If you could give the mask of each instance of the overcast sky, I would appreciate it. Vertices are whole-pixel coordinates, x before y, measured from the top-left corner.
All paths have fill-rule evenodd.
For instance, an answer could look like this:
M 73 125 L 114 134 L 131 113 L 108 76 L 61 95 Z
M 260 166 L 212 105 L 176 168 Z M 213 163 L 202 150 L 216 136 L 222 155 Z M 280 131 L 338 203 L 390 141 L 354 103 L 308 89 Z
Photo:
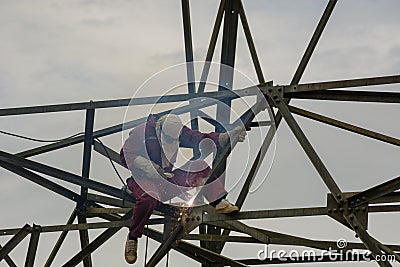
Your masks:
M 116 0 L 20 1 L 0 1 L 0 104 L 1 108 L 124 98 L 130 98 L 143 82 L 156 73 L 170 66 L 185 62 L 180 0 L 132 1 Z M 400 2 L 395 0 L 343 0 L 338 3 L 303 77 L 302 82 L 322 81 L 399 74 L 400 62 L 399 10 Z M 327 2 L 318 0 L 291 1 L 287 0 L 252 0 L 243 2 L 266 79 L 278 84 L 289 83 Z M 305 119 L 299 118 L 299 123 L 343 191 L 360 191 L 398 176 L 400 152 L 395 146 L 375 141 Z M 277 133 L 275 157 L 270 171 L 268 161 L 261 170 L 256 182 L 268 177 L 261 188 L 249 196 L 244 206 L 245 210 L 325 206 L 327 189 L 286 125 L 282 124 Z M 5 170 L 0 170 L 0 213 L 0 228 L 18 228 L 26 223 L 43 225 L 64 224 L 74 208 L 73 203 Z M 292 101 L 293 105 L 307 109 L 395 137 L 400 138 L 399 107 L 393 104 L 331 103 L 321 101 Z M 55 139 L 68 136 L 84 130 L 84 112 L 67 112 L 55 114 L 1 117 L 1 130 L 43 139 Z M 357 242 L 353 233 L 329 218 L 294 218 L 253 221 L 249 224 L 267 229 L 311 238 L 335 240 L 342 238 Z M 204 60 L 219 1 L 190 1 L 195 60 Z M 123 248 L 127 230 L 123 229 L 93 254 L 94 266 L 125 266 Z M 34 157 L 38 161 L 79 174 L 81 170 L 82 145 L 76 145 L 69 148 Z M 370 233 L 382 242 L 400 243 L 400 232 L 396 231 L 400 217 L 396 214 L 371 214 L 370 219 Z M 117 187 L 121 185 L 107 160 L 93 152 L 91 178 Z M 236 68 L 251 81 L 257 81 L 241 27 L 239 27 Z M 125 108 L 96 111 L 95 129 L 99 129 L 120 123 L 124 120 Z M 79 250 L 79 235 L 74 232 L 69 234 L 65 243 L 53 266 L 61 266 Z M 224 254 L 236 258 L 254 258 L 261 245 L 238 245 L 226 245 Z M 14 153 L 41 145 L 1 135 L 1 150 Z M 42 267 L 58 235 L 42 234 L 36 264 Z M 27 237 L 11 254 L 18 266 L 23 265 L 29 240 Z M 122 134 L 116 134 L 102 139 L 108 145 L 117 151 L 122 145 Z M 173 252 L 169 266 L 188 266 L 194 262 Z M 139 250 L 140 259 L 136 266 L 143 266 L 144 242 L 142 237 Z M 398 91 L 398 86 L 380 86 L 372 89 L 386 91 Z M 254 136 L 250 133 L 247 142 L 237 147 L 238 151 L 246 149 Z M 155 89 L 140 95 L 161 95 L 164 91 Z M 241 153 L 234 153 L 231 163 L 241 162 Z M 213 60 L 219 61 L 221 35 Z M 233 164 L 227 178 L 234 177 L 237 171 Z M 158 243 L 150 242 L 150 254 L 156 249 Z M 238 193 L 234 189 L 229 198 L 234 202 Z M 375 266 L 375 264 L 358 263 L 351 266 Z M 4 245 L 9 237 L 0 237 L 0 244 Z M 94 231 L 90 235 L 92 240 L 100 231 Z M 70 186 L 74 191 L 79 192 L 79 187 Z M 120 168 L 125 177 L 129 174 Z M 349 266 L 348 262 L 338 266 Z

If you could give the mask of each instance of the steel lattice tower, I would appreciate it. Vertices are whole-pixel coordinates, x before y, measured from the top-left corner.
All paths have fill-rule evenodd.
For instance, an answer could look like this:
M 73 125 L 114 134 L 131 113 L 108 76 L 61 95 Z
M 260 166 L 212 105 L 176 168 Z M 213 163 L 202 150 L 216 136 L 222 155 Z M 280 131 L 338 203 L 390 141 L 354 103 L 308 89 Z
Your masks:
M 150 219 L 149 225 L 164 225 L 164 232 L 156 231 L 150 227 L 145 229 L 145 234 L 161 244 L 148 261 L 146 266 L 156 266 L 165 255 L 172 249 L 206 266 L 236 266 L 263 265 L 279 263 L 279 259 L 233 259 L 221 254 L 226 242 L 236 242 L 289 245 L 324 250 L 335 247 L 335 241 L 310 239 L 251 227 L 242 220 L 313 216 L 329 216 L 354 232 L 360 238 L 360 243 L 350 243 L 343 249 L 343 253 L 352 249 L 368 249 L 374 258 L 384 255 L 392 255 L 400 263 L 400 245 L 384 244 L 367 233 L 369 213 L 400 211 L 400 205 L 386 205 L 400 201 L 400 176 L 366 190 L 357 192 L 344 192 L 338 185 L 297 122 L 294 115 L 303 117 L 363 136 L 400 147 L 399 139 L 299 108 L 290 104 L 291 99 L 385 103 L 400 103 L 400 94 L 395 92 L 349 90 L 348 88 L 373 86 L 400 83 L 400 75 L 307 83 L 301 83 L 302 76 L 336 5 L 337 0 L 329 0 L 291 81 L 286 85 L 276 85 L 265 80 L 245 12 L 241 0 L 221 0 L 216 18 L 205 61 L 212 62 L 220 30 L 223 24 L 222 37 L 221 63 L 235 68 L 235 61 L 238 25 L 242 25 L 258 79 L 258 87 L 275 112 L 274 119 L 277 128 L 283 121 L 287 124 L 330 192 L 326 206 L 286 209 L 243 211 L 231 216 L 216 214 L 210 206 L 193 207 L 182 215 L 178 208 L 164 204 L 156 210 L 162 218 Z M 40 234 L 47 232 L 60 232 L 59 238 L 45 265 L 50 267 L 69 231 L 79 231 L 81 251 L 72 257 L 64 266 L 75 266 L 82 262 L 85 267 L 92 267 L 91 254 L 121 229 L 128 226 L 135 200 L 123 190 L 98 182 L 89 175 L 92 150 L 112 159 L 116 164 L 120 164 L 118 153 L 101 143 L 96 139 L 124 130 L 121 124 L 95 131 L 93 129 L 96 109 L 129 106 L 132 99 L 113 100 L 19 108 L 1 109 L 0 116 L 7 116 L 78 110 L 86 110 L 86 121 L 84 134 L 15 154 L 0 151 L 0 166 L 76 203 L 76 207 L 65 225 L 55 226 L 26 225 L 18 229 L 2 229 L 0 235 L 13 236 L 0 249 L 0 261 L 4 260 L 9 266 L 16 266 L 9 254 L 25 237 L 31 236 L 24 266 L 34 266 Z M 75 145 L 84 143 L 83 166 L 81 176 L 28 159 L 33 156 Z M 170 102 L 188 101 L 192 98 L 202 96 L 216 98 L 226 94 L 225 103 L 231 105 L 230 93 L 224 87 L 217 92 L 204 92 L 204 85 L 200 84 L 199 89 L 189 82 L 187 96 L 136 98 L 135 105 L 151 104 L 157 101 L 165 103 Z M 236 202 L 242 208 L 254 179 L 275 135 L 275 131 L 271 130 L 261 146 Z M 186 62 L 193 62 L 193 52 L 189 0 L 182 0 L 182 8 Z M 82 192 L 76 193 L 42 176 L 48 176 L 80 186 Z M 227 157 L 235 150 L 230 148 L 220 153 L 220 160 L 215 162 L 213 169 L 225 168 Z M 198 117 L 191 106 L 182 109 L 182 113 L 190 113 L 193 118 L 191 128 L 198 129 Z M 233 73 L 225 73 L 220 76 L 232 91 Z M 95 214 L 108 222 L 87 223 L 87 216 Z M 96 239 L 89 240 L 89 229 L 105 229 Z M 286 263 L 314 262 L 312 259 L 293 260 L 287 259 Z M 187 79 L 193 80 L 194 70 L 187 67 Z M 142 118 L 130 122 L 131 127 L 138 125 L 146 119 Z M 379 266 L 393 266 L 387 261 L 379 261 Z M 217 121 L 227 117 L 220 115 L 222 111 L 217 109 Z M 201 76 L 206 79 L 209 70 L 205 67 Z M 246 236 L 230 236 L 230 232 L 242 233 Z M 200 240 L 199 246 L 184 240 Z M 249 124 L 256 114 L 246 116 Z M 321 260 L 327 262 L 333 261 L 327 256 Z M 88 193 L 88 189 L 102 193 L 98 194 Z M 190 234 L 198 228 L 200 234 Z M 262 127 L 253 122 L 252 127 Z M 216 131 L 222 131 L 217 124 Z M 114 208 L 104 208 L 104 204 Z M 74 224 L 75 217 L 79 223 Z

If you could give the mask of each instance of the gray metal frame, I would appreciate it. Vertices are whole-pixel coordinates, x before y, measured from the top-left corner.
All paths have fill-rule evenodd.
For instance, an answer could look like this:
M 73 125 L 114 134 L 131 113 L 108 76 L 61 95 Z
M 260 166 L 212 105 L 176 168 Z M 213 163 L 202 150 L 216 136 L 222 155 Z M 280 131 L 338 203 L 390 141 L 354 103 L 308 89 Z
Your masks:
M 89 179 L 90 164 L 92 149 L 120 165 L 118 153 L 98 142 L 97 138 L 123 131 L 144 122 L 146 118 L 137 119 L 124 125 L 120 124 L 93 132 L 95 109 L 148 104 L 156 101 L 160 103 L 190 101 L 190 105 L 180 108 L 177 112 L 191 114 L 193 130 L 198 128 L 198 119 L 207 119 L 199 109 L 214 103 L 194 102 L 189 100 L 203 96 L 221 100 L 228 104 L 238 96 L 251 95 L 255 93 L 247 88 L 232 92 L 233 73 L 220 73 L 220 80 L 224 86 L 219 88 L 219 92 L 205 93 L 204 88 L 215 49 L 219 31 L 224 19 L 221 63 L 234 67 L 238 25 L 241 21 L 259 83 L 258 87 L 271 107 L 276 108 L 275 123 L 277 128 L 284 119 L 330 192 L 327 198 L 327 206 L 289 209 L 241 211 L 233 215 L 216 214 L 211 206 L 195 207 L 184 209 L 161 204 L 154 213 L 162 217 L 149 220 L 149 225 L 164 224 L 164 233 L 146 227 L 144 234 L 161 244 L 145 266 L 156 266 L 171 248 L 199 262 L 204 266 L 239 266 L 277 264 L 282 262 L 277 259 L 234 259 L 221 255 L 225 242 L 255 243 L 289 245 L 319 249 L 327 249 L 336 245 L 335 241 L 323 240 L 313 240 L 248 226 L 242 220 L 314 216 L 328 216 L 354 231 L 361 243 L 349 243 L 342 253 L 352 249 L 369 249 L 373 259 L 380 255 L 392 254 L 399 263 L 400 244 L 382 244 L 367 232 L 369 212 L 400 212 L 400 205 L 382 205 L 389 203 L 400 202 L 400 176 L 362 192 L 348 193 L 342 191 L 303 132 L 294 115 L 307 118 L 396 146 L 400 146 L 400 140 L 395 138 L 289 105 L 291 99 L 314 99 L 334 101 L 352 101 L 382 103 L 400 103 L 400 93 L 386 92 L 331 90 L 353 87 L 400 83 L 400 75 L 359 79 L 300 84 L 301 78 L 336 5 L 336 0 L 329 1 L 289 85 L 274 86 L 272 82 L 266 83 L 242 2 L 238 0 L 221 0 L 209 45 L 199 87 L 196 93 L 193 65 L 187 64 L 188 94 L 103 101 L 5 109 L 0 109 L 0 116 L 8 116 L 77 110 L 86 110 L 85 132 L 78 136 L 15 154 L 0 151 L 0 166 L 76 203 L 76 207 L 65 225 L 42 226 L 36 225 L 26 225 L 19 229 L 0 229 L 0 236 L 12 236 L 8 242 L 0 247 L 0 261 L 4 259 L 9 266 L 16 266 L 9 254 L 27 235 L 31 236 L 24 266 L 33 266 L 41 232 L 60 232 L 60 235 L 44 266 L 51 266 L 68 233 L 75 230 L 80 232 L 81 251 L 72 257 L 64 266 L 75 266 L 81 262 L 87 267 L 92 266 L 91 254 L 122 228 L 128 226 L 135 200 L 123 190 Z M 84 142 L 84 150 L 81 176 L 39 163 L 27 158 Z M 251 185 L 276 133 L 270 128 L 247 177 L 236 203 L 240 209 L 243 205 Z M 187 63 L 193 62 L 193 55 L 189 0 L 181 0 L 186 58 Z M 219 153 L 211 173 L 224 171 L 227 158 L 235 147 L 228 147 Z M 81 186 L 80 195 L 41 176 L 41 174 Z M 255 115 L 251 110 L 243 116 L 243 121 L 252 127 L 261 127 L 272 122 L 252 123 Z M 101 228 L 106 230 L 95 239 L 89 241 L 88 230 Z M 87 217 L 100 217 L 109 222 L 87 223 Z M 286 259 L 286 263 L 312 262 L 311 259 Z M 390 261 L 378 261 L 379 266 L 391 266 Z M 199 247 L 183 240 L 200 240 Z M 326 256 L 320 262 L 337 262 Z M 99 192 L 104 195 L 88 194 L 88 189 Z M 228 236 L 233 231 L 247 236 Z M 221 115 L 222 110 L 217 109 L 217 122 Z M 195 228 L 199 228 L 199 234 L 190 234 Z M 217 131 L 221 131 L 219 125 L 215 124 Z M 113 208 L 103 208 L 102 203 Z M 74 224 L 75 217 L 79 223 Z

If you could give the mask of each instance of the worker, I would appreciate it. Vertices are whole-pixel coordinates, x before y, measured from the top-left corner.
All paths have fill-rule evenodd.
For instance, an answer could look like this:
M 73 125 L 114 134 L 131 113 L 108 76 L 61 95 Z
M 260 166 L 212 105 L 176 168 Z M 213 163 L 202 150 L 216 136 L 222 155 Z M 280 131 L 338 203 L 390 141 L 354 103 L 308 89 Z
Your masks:
M 180 194 L 183 188 L 189 189 L 195 187 L 203 186 L 207 180 L 211 170 L 207 163 L 202 160 L 190 161 L 179 168 L 174 168 L 179 147 L 197 148 L 201 145 L 213 143 L 214 147 L 221 148 L 227 146 L 230 141 L 230 136 L 238 136 L 237 140 L 241 142 L 245 140 L 246 132 L 243 127 L 237 127 L 230 132 L 220 133 L 202 133 L 184 126 L 179 116 L 172 114 L 162 116 L 150 115 L 146 122 L 134 128 L 129 134 L 120 152 L 121 163 L 131 171 L 132 177 L 127 179 L 127 184 L 131 194 L 136 200 L 133 210 L 133 214 L 125 247 L 125 259 L 130 264 L 136 263 L 137 257 L 138 240 L 142 235 L 145 225 L 154 210 L 160 203 Z M 229 214 L 238 211 L 238 207 L 226 200 L 227 192 L 217 177 L 210 177 L 212 184 L 203 192 L 205 197 L 215 209 L 217 213 Z M 214 142 L 201 142 L 208 139 Z

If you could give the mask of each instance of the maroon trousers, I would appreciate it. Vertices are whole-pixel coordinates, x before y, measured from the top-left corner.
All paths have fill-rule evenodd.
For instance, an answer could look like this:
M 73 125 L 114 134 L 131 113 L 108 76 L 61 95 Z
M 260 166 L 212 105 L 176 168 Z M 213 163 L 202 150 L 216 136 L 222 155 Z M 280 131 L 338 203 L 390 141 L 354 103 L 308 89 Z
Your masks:
M 153 211 L 160 203 L 159 199 L 165 201 L 172 196 L 176 196 L 182 193 L 182 188 L 179 189 L 176 185 L 190 188 L 189 187 L 201 185 L 201 181 L 208 176 L 211 170 L 208 166 L 201 171 L 195 172 L 186 171 L 179 169 L 173 170 L 174 177 L 169 180 L 171 184 L 170 188 L 162 188 L 154 181 L 148 178 L 140 181 L 140 185 L 145 189 L 142 189 L 134 179 L 128 179 L 128 187 L 132 192 L 131 194 L 136 200 L 133 210 L 133 214 L 130 229 L 130 236 L 138 238 L 141 237 L 146 223 L 150 217 Z M 222 184 L 219 180 L 214 178 L 213 183 L 208 186 L 204 192 L 204 196 L 211 202 L 223 197 L 227 194 L 227 193 Z M 149 190 L 153 191 L 150 196 L 146 191 Z M 152 198 L 155 194 L 159 196 L 158 199 Z

